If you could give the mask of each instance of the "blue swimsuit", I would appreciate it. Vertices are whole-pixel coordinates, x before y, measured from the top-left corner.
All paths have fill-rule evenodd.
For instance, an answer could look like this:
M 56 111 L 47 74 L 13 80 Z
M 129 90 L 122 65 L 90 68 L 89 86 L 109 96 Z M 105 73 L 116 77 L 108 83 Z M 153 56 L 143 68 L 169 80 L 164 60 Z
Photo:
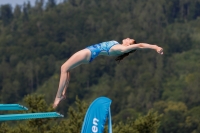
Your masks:
M 86 47 L 88 49 L 91 51 L 91 57 L 89 62 L 92 62 L 99 54 L 100 53 L 102 52 L 100 51 L 106 51 L 108 54 L 109 56 L 109 51 L 111 47 L 117 44 L 120 44 L 116 41 L 107 41 L 109 42 L 104 42 L 96 44 Z

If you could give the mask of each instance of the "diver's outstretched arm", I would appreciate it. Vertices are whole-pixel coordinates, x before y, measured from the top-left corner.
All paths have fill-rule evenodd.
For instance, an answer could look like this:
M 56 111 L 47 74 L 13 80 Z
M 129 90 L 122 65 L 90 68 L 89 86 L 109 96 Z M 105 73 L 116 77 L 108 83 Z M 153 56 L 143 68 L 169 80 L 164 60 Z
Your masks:
M 163 54 L 163 49 L 160 47 L 159 46 L 146 43 L 139 43 L 135 44 L 126 46 L 121 45 L 117 45 L 114 47 L 113 45 L 113 50 L 117 51 L 115 52 L 119 54 L 127 53 L 133 50 L 138 49 L 151 49 L 156 50 L 159 54 Z
M 156 50 L 159 54 L 163 54 L 163 48 L 159 47 L 159 46 L 146 43 L 138 43 L 139 46 L 137 47 L 140 49 L 151 49 Z

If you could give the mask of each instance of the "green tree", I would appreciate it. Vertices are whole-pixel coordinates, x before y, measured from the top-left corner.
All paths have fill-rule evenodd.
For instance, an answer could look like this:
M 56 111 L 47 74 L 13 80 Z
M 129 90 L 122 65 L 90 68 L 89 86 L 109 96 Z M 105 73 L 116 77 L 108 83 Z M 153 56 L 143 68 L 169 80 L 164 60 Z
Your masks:
M 1 5 L 0 10 L 0 18 L 3 22 L 3 24 L 4 26 L 9 24 L 12 20 L 13 17 L 12 8 L 10 4 L 5 4 L 7 5 Z
M 125 124 L 121 122 L 118 124 L 114 125 L 114 127 L 113 132 L 124 133 L 131 133 L 129 132 L 134 133 L 157 133 L 157 131 L 160 125 L 160 120 L 162 117 L 162 115 L 158 115 L 158 113 L 153 111 L 154 110 L 150 110 L 145 116 L 141 116 L 139 117 L 134 121 L 132 119 L 128 119 Z

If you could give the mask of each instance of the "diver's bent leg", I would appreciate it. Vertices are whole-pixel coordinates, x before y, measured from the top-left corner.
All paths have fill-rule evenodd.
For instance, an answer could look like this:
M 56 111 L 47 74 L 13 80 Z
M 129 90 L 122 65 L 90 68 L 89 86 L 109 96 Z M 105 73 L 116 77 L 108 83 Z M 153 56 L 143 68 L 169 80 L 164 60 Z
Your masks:
M 67 78 L 65 87 L 62 93 L 62 96 L 65 96 L 67 88 L 69 84 L 70 78 L 70 74 L 71 73 L 67 72 Z
M 70 70 L 78 66 L 79 65 L 83 64 L 88 63 L 90 59 L 91 53 L 88 49 L 83 49 L 85 50 L 82 50 L 76 53 L 65 62 L 61 67 L 61 72 L 59 85 L 56 97 L 54 103 L 53 107 L 55 108 L 63 98 L 62 94 L 64 91 L 64 94 L 66 90 L 68 86 L 67 80 L 68 82 L 69 80 L 69 74 L 68 76 L 69 70 Z
M 68 78 L 67 73 L 69 72 L 65 72 L 65 67 L 64 69 L 62 65 L 61 69 L 60 80 L 58 90 L 56 96 L 56 98 L 61 98 L 62 97 L 62 93 L 65 87 L 66 88 L 67 87 L 67 83 L 68 79 L 66 78 Z

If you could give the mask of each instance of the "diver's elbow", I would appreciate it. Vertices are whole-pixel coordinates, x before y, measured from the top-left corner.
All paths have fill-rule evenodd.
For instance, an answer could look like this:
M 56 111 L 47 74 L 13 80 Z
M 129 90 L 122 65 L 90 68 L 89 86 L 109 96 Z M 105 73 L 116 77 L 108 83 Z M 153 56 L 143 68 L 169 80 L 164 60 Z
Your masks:
M 138 43 L 137 46 L 137 48 L 143 48 L 144 47 L 144 43 Z

